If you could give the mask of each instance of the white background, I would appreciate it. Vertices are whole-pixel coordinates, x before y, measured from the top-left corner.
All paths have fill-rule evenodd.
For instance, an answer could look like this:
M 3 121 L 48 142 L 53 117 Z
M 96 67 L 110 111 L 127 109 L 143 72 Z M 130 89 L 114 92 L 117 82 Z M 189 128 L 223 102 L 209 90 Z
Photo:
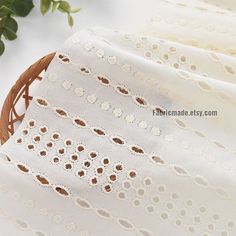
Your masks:
M 67 38 L 75 32 L 83 28 L 94 26 L 103 26 L 109 28 L 118 29 L 130 32 L 136 33 L 140 32 L 142 28 L 155 13 L 156 8 L 155 5 L 156 0 L 69 0 L 72 6 L 83 8 L 80 12 L 74 15 L 75 24 L 73 28 L 70 28 L 67 23 L 66 15 L 59 13 L 53 14 L 50 12 L 43 17 L 39 10 L 39 0 L 35 0 L 35 7 L 28 17 L 17 19 L 19 25 L 18 36 L 17 40 L 6 42 L 6 50 L 2 57 L 0 57 L 0 109 L 10 89 L 14 84 L 20 74 L 36 61 L 48 53 L 56 51 L 64 41 Z

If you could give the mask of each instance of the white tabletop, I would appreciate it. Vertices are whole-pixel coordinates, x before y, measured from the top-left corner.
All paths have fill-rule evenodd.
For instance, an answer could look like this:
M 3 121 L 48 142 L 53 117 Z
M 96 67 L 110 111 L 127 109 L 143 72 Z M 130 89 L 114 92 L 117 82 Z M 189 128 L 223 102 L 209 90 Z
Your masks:
M 18 21 L 19 27 L 17 40 L 6 42 L 6 50 L 4 54 L 0 59 L 0 109 L 10 89 L 22 72 L 38 59 L 51 52 L 54 52 L 63 42 L 67 38 L 75 32 L 83 28 L 94 26 L 100 26 L 138 33 L 147 22 L 155 13 L 155 0 L 73 0 L 69 0 L 72 6 L 80 7 L 83 9 L 74 16 L 75 26 L 72 28 L 68 27 L 66 15 L 58 12 L 57 14 L 47 13 L 44 17 L 40 14 L 38 4 L 39 1 L 35 1 L 36 6 L 27 18 L 19 18 Z

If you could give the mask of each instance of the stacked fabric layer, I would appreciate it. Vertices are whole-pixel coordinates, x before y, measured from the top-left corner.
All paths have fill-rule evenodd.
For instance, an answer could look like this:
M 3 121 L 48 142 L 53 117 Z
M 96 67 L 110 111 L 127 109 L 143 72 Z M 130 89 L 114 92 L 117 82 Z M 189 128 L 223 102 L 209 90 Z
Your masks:
M 112 236 L 128 235 L 155 236 L 159 235 L 178 236 L 233 236 L 236 232 L 236 184 L 235 111 L 236 101 L 235 84 L 236 62 L 231 53 L 234 48 L 234 37 L 218 36 L 218 31 L 210 33 L 204 28 L 193 30 L 192 25 L 202 24 L 211 15 L 221 22 L 221 26 L 229 24 L 228 17 L 233 20 L 234 14 L 223 10 L 222 16 L 217 15 L 218 8 L 208 5 L 207 12 L 201 8 L 204 3 L 198 2 L 200 7 L 187 7 L 180 4 L 160 1 L 160 23 L 153 22 L 146 31 L 146 36 L 140 36 L 99 28 L 80 31 L 65 42 L 52 61 L 20 127 L 9 141 L 0 148 L 1 155 L 0 176 L 0 223 L 3 235 L 70 236 Z M 191 40 L 190 31 L 198 35 L 198 47 L 182 43 Z M 198 48 L 208 42 L 217 46 L 217 51 L 213 51 L 208 48 Z M 180 17 L 190 17 L 192 12 L 197 15 L 196 22 L 188 20 L 180 21 Z M 173 112 L 171 116 L 164 116 L 166 111 Z M 191 113 L 179 116 L 183 110 Z M 183 39 L 173 41 L 172 36 Z

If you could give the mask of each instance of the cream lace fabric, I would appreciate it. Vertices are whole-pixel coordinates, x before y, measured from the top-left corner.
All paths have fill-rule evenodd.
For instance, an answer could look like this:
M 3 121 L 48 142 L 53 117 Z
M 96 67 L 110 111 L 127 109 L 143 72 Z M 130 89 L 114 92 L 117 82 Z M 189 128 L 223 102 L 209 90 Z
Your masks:
M 1 147 L 0 184 L 0 215 L 1 235 L 70 236 L 155 236 L 159 235 L 178 236 L 234 236 L 236 232 L 236 170 L 235 125 L 236 87 L 235 83 L 236 61 L 234 57 L 224 54 L 171 41 L 170 34 L 177 35 L 178 28 L 174 25 L 162 28 L 170 36 L 163 37 L 161 30 L 162 25 L 153 23 L 154 37 L 132 35 L 116 31 L 97 28 L 80 31 L 69 39 L 58 52 L 50 65 L 21 125 L 11 139 Z M 217 111 L 217 116 L 157 116 L 157 112 L 166 111 Z M 232 37 L 224 36 L 225 41 L 215 38 L 221 49 L 225 46 L 234 47 Z M 188 40 L 189 34 L 185 33 L 182 38 Z M 214 11 L 206 14 L 215 15 Z M 206 38 L 199 33 L 199 37 Z M 203 18 L 198 19 L 199 23 Z
M 235 16 L 236 18 L 236 5 L 234 0 L 184 0 L 158 0 L 158 4 L 157 15 L 151 19 L 144 31 L 149 35 L 152 35 L 189 45 L 219 52 L 234 56 L 236 55 L 236 47 L 235 45 L 236 33 L 235 29 L 236 25 Z

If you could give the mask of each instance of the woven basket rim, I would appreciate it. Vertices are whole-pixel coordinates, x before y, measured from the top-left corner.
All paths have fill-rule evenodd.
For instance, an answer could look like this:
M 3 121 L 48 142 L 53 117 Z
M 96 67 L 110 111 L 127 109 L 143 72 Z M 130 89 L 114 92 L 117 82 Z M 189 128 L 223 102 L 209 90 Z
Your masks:
M 47 70 L 47 68 L 50 63 L 55 55 L 55 52 L 54 52 L 47 55 L 40 59 L 30 66 L 27 70 L 22 73 L 9 92 L 3 104 L 1 112 L 0 123 L 0 139 L 2 144 L 5 143 L 14 132 L 14 123 L 23 119 L 24 114 L 18 115 L 16 111 L 15 106 L 19 100 L 23 97 L 25 101 L 25 108 L 27 109 L 29 105 L 31 97 L 29 94 L 29 88 L 32 83 L 37 79 L 42 79 L 39 75 L 43 70 Z M 13 119 L 14 115 L 16 117 Z

